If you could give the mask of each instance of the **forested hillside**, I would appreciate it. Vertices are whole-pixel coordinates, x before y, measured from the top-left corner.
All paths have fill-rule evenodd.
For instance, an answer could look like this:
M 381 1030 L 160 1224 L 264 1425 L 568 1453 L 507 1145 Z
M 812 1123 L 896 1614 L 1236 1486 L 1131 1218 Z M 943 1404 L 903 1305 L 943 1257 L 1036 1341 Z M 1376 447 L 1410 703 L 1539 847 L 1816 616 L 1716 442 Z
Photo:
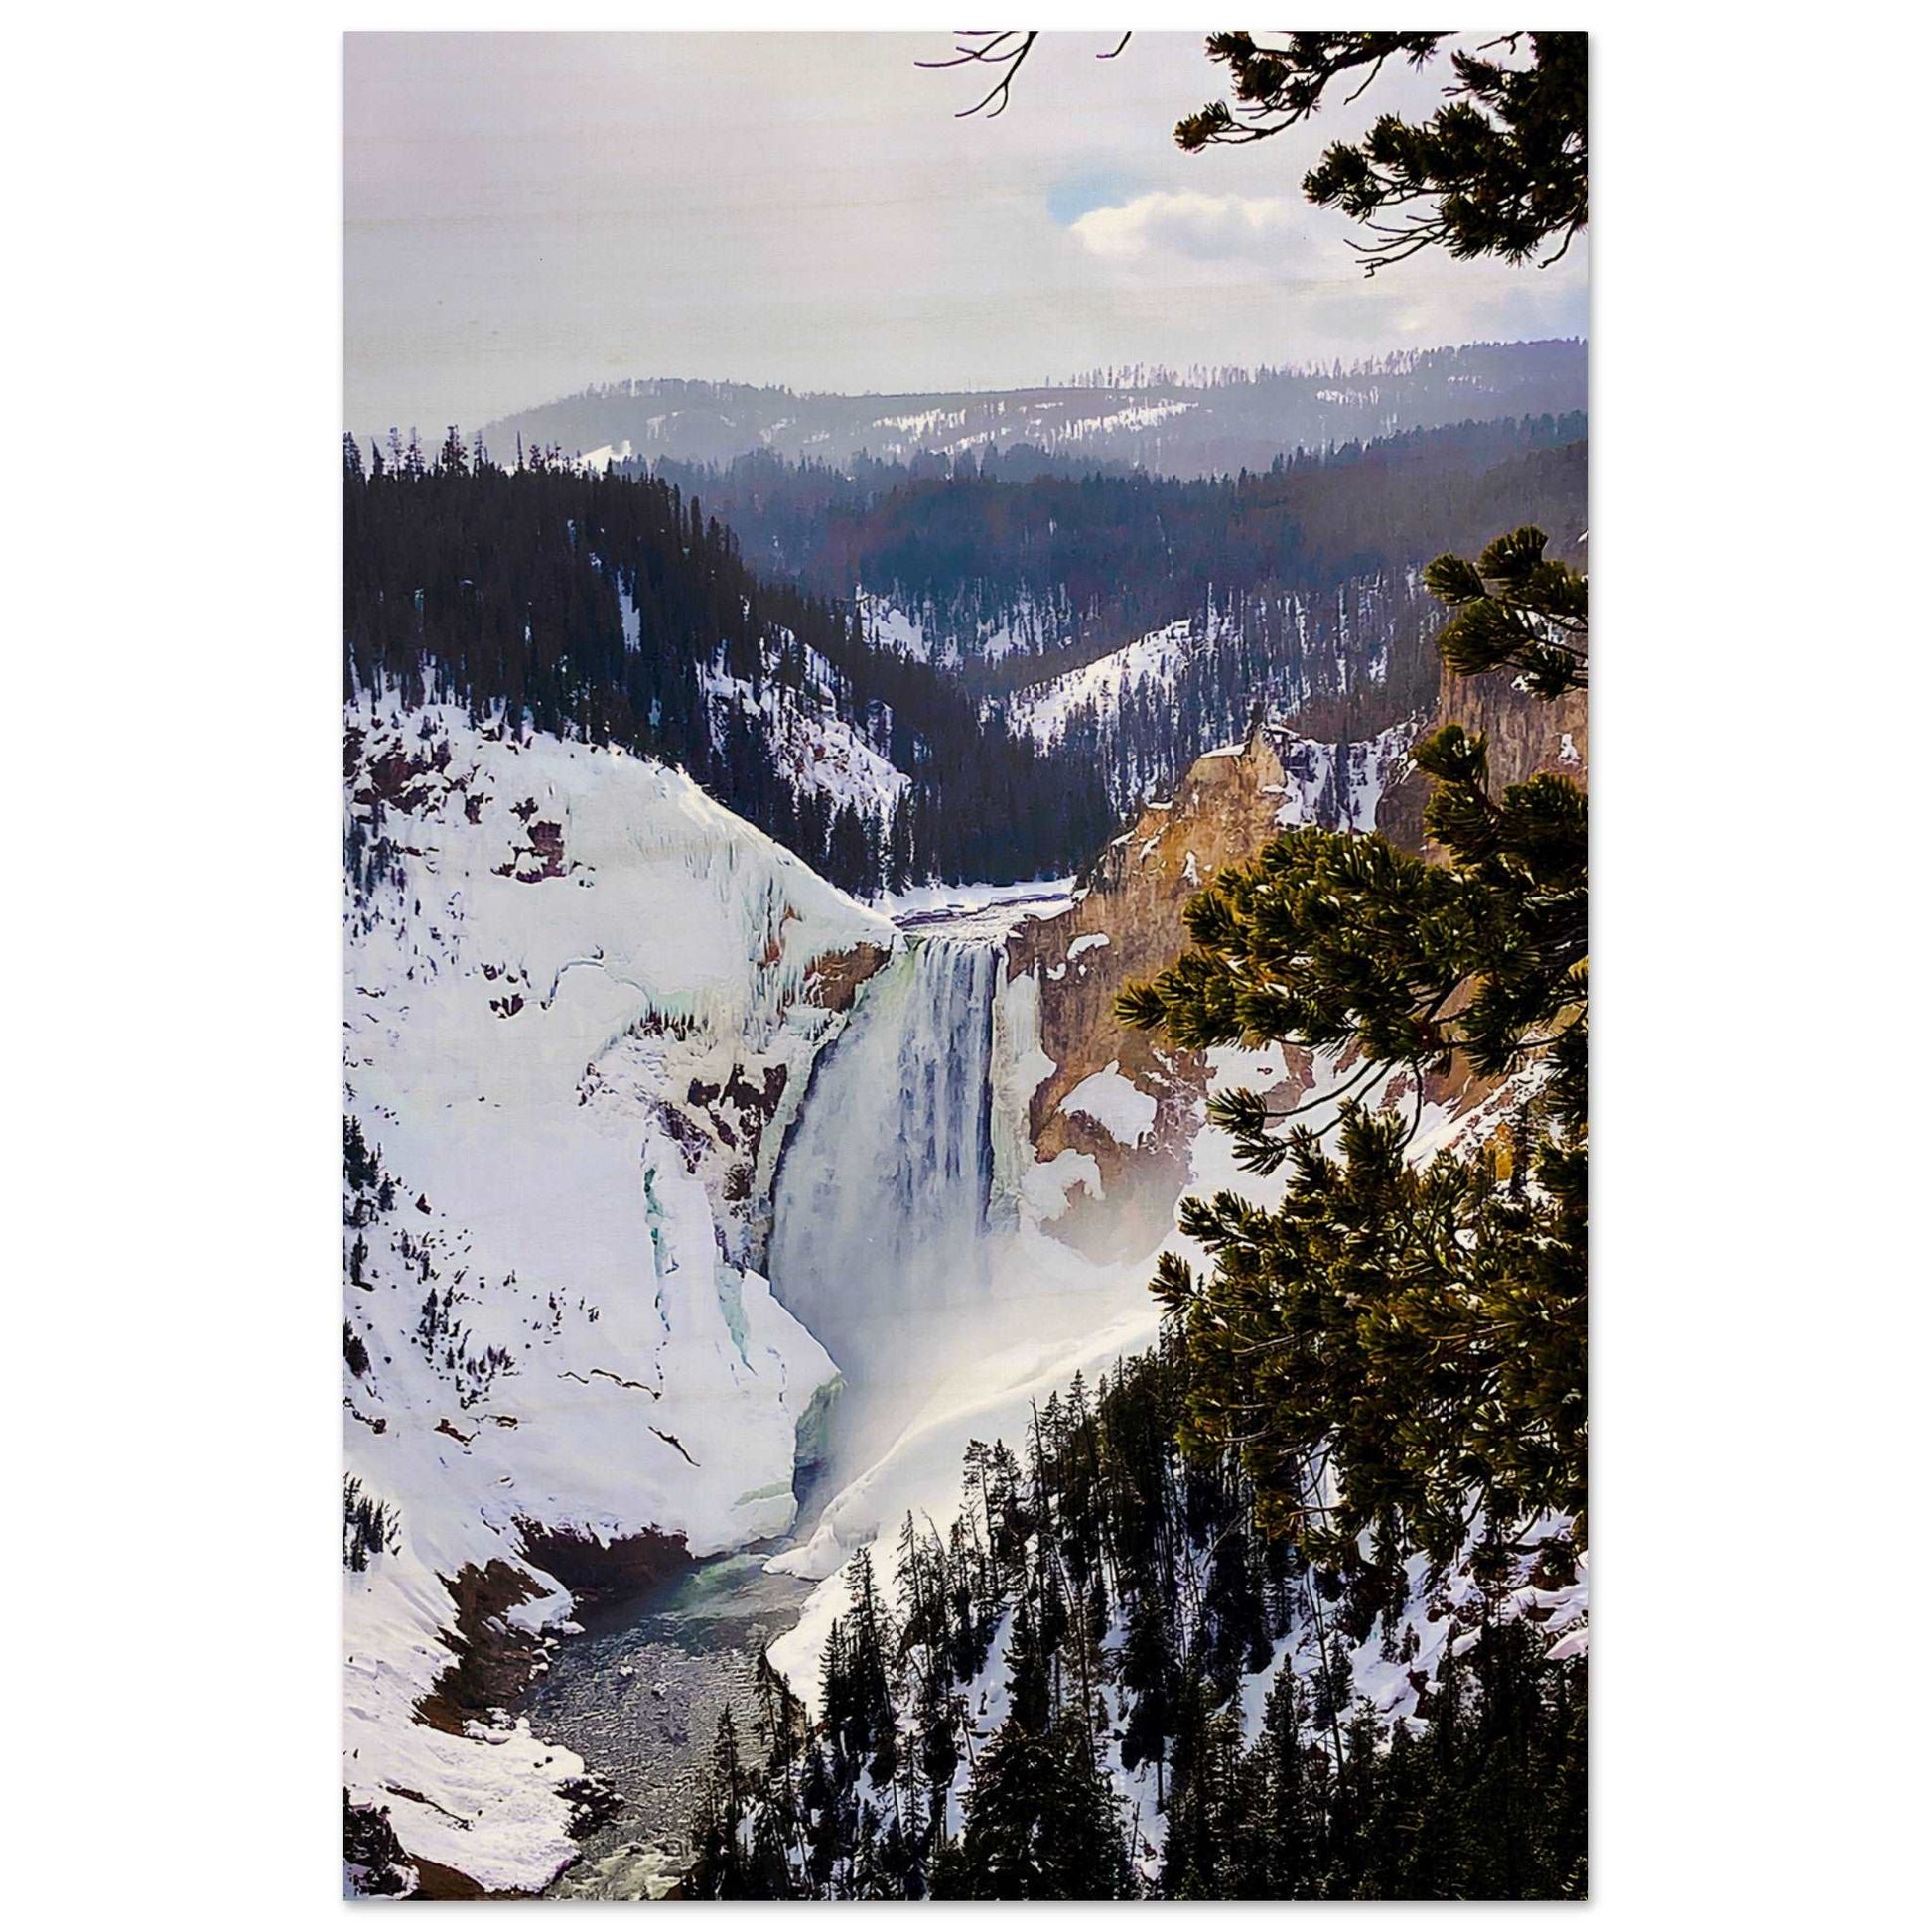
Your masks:
M 698 1819 L 692 1890 L 723 1898 L 1344 1898 L 1584 1896 L 1587 1886 L 1586 1663 L 1578 1645 L 1553 1641 L 1581 1612 L 1577 1547 L 1563 1530 L 1480 1543 L 1466 1569 L 1424 1577 L 1399 1561 L 1318 1567 L 1256 1528 L 1254 1491 L 1235 1462 L 1180 1455 L 1188 1366 L 1173 1347 L 1126 1361 L 1089 1391 L 1079 1379 L 1035 1412 L 1023 1451 L 976 1442 L 967 1449 L 963 1513 L 941 1531 L 906 1518 L 890 1580 L 863 1555 L 852 1564 L 849 1612 L 831 1631 L 811 1723 L 781 1678 L 764 1670 L 756 1708 L 722 1723 Z
M 850 609 L 793 584 L 762 582 L 742 562 L 736 537 L 694 497 L 659 480 L 600 475 L 535 454 L 508 470 L 451 434 L 435 461 L 400 443 L 365 466 L 353 439 L 345 440 L 345 670 L 352 690 L 394 684 L 410 702 L 427 696 L 466 705 L 473 719 L 636 751 L 685 769 L 722 802 L 777 838 L 836 884 L 864 894 L 927 879 L 1016 879 L 1065 871 L 1106 839 L 1112 816 L 1099 776 L 991 717 L 944 672 L 869 642 Z
M 1573 415 L 1455 425 L 1278 461 L 1265 471 L 1196 482 L 1095 473 L 1077 478 L 964 456 L 951 464 L 862 464 L 848 474 L 757 453 L 721 469 L 659 464 L 656 475 L 703 498 L 765 567 L 820 598 L 857 600 L 871 641 L 945 668 L 1077 770 L 1102 772 L 1117 815 L 1165 793 L 1200 752 L 1243 738 L 1258 704 L 1276 718 L 1312 717 L 1321 736 L 1358 743 L 1432 707 L 1439 675 L 1432 643 L 1442 609 L 1421 587 L 1421 566 L 1445 547 L 1475 548 L 1495 529 L 1534 523 L 1554 533 L 1554 555 L 1576 557 L 1587 524 L 1587 419 Z
M 737 533 L 746 554 L 821 596 L 870 596 L 874 625 L 920 654 L 955 664 L 972 688 L 995 693 L 1059 675 L 1147 632 L 1198 613 L 1211 593 L 1224 603 L 1296 592 L 1312 598 L 1360 577 L 1423 563 L 1446 546 L 1475 547 L 1494 531 L 1539 515 L 1566 548 L 1584 528 L 1587 418 L 1575 414 L 1474 422 L 1276 459 L 1266 469 L 1193 482 L 1140 474 L 1025 474 L 966 454 L 945 467 L 871 463 L 845 474 L 757 453 L 719 468 L 658 464 L 655 474 L 695 493 Z
M 1193 478 L 1264 468 L 1281 452 L 1370 439 L 1471 418 L 1561 413 L 1586 406 L 1588 345 L 1573 339 L 1520 343 L 1486 343 L 1289 367 L 1186 369 L 1118 364 L 1082 372 L 1067 382 L 1008 391 L 836 395 L 739 383 L 650 378 L 604 384 L 486 425 L 492 443 L 555 446 L 572 455 L 718 463 L 755 448 L 846 466 L 863 455 L 882 460 L 1023 451 L 1079 474 L 1100 463 Z
M 514 713 L 524 725 L 626 746 L 670 761 L 846 889 L 868 894 L 931 880 L 1014 879 L 1074 871 L 1146 799 L 1163 794 L 1199 752 L 1242 737 L 1258 704 L 1278 717 L 1316 715 L 1324 736 L 1359 742 L 1430 706 L 1438 608 L 1420 587 L 1420 565 L 1445 546 L 1472 546 L 1487 531 L 1533 520 L 1556 533 L 1555 554 L 1573 554 L 1585 524 L 1588 450 L 1582 416 L 1460 424 L 1277 462 L 1265 472 L 1198 482 L 1115 475 L 1007 474 L 966 457 L 937 474 L 875 463 L 846 474 L 758 454 L 717 471 L 621 465 L 602 473 L 537 451 L 507 468 L 451 435 L 432 462 L 412 443 L 345 457 L 345 645 L 351 673 Z

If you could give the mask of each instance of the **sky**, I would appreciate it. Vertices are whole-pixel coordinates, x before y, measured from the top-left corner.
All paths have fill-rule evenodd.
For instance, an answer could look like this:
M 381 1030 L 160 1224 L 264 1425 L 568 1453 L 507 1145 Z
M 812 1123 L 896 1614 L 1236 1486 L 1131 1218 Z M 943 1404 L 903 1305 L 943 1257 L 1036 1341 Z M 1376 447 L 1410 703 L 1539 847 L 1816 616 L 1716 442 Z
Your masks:
M 1174 121 L 1225 91 L 1197 33 L 1137 34 L 1116 60 L 1098 60 L 1116 37 L 1067 31 L 1041 37 L 1000 118 L 954 118 L 985 86 L 975 70 L 919 70 L 952 47 L 945 33 L 350 34 L 345 37 L 345 417 L 356 429 L 479 423 L 597 383 L 642 375 L 730 379 L 844 392 L 1027 386 L 1112 363 L 1276 365 L 1465 342 L 1588 334 L 1587 260 L 1581 244 L 1552 269 L 1451 261 L 1436 249 L 1365 279 L 1343 215 L 1307 205 L 1298 184 L 1326 142 L 1359 132 L 1378 111 L 1426 112 L 1439 101 L 1447 65 L 1385 73 L 1362 100 L 1268 141 L 1184 156 L 1171 138 Z

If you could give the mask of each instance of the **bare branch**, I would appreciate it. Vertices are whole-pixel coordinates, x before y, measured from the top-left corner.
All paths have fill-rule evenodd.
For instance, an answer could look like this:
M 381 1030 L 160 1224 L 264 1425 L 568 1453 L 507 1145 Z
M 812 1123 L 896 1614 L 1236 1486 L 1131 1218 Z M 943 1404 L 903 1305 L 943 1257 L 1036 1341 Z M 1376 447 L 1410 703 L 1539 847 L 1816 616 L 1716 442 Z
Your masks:
M 1009 105 L 1011 85 L 1038 38 L 1038 30 L 963 30 L 953 57 L 943 60 L 914 62 L 916 68 L 940 69 L 976 65 L 1001 68 L 1005 70 L 982 98 L 953 117 L 969 118 L 984 114 L 988 120 L 998 117 Z

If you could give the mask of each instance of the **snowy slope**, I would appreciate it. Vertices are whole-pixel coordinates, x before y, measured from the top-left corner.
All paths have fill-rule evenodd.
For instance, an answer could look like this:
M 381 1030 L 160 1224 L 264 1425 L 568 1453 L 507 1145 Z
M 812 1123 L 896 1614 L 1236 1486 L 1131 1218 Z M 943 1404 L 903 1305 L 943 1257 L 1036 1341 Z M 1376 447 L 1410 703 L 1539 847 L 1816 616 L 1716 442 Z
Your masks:
M 703 1555 L 787 1529 L 798 1427 L 834 1371 L 822 1348 L 776 1304 L 759 1270 L 772 1161 L 815 1054 L 840 1026 L 838 988 L 894 944 L 893 929 L 670 770 L 612 751 L 475 726 L 450 706 L 404 713 L 391 694 L 360 697 L 346 717 L 349 893 L 345 911 L 345 1096 L 380 1174 L 345 1194 L 345 1447 L 347 1469 L 396 1524 L 388 1545 L 345 1573 L 345 1780 L 355 1802 L 385 1807 L 406 1850 L 498 1889 L 539 1886 L 571 1856 L 570 1807 L 555 1787 L 583 1766 L 517 1727 L 419 1722 L 418 1705 L 453 1660 L 457 1581 L 501 1560 L 529 1577 L 509 1589 L 508 1622 L 530 1632 L 568 1616 L 569 1593 L 523 1557 L 525 1524 L 606 1542 L 655 1531 Z
M 1018 692 L 1008 702 L 1008 717 L 1016 731 L 1030 732 L 1043 747 L 1059 737 L 1073 713 L 1087 708 L 1103 716 L 1118 710 L 1122 697 L 1131 690 L 1172 692 L 1179 663 L 1209 635 L 1226 628 L 1228 618 L 1209 607 L 1205 631 L 1200 619 L 1184 619 L 1158 629 L 1081 668 Z
M 1023 589 L 990 613 L 974 619 L 969 627 L 951 622 L 929 604 L 909 607 L 890 595 L 861 588 L 854 599 L 862 612 L 868 637 L 878 646 L 936 665 L 956 667 L 968 658 L 998 660 L 1016 652 L 1036 653 L 1070 642 L 1078 632 L 1073 611 L 1063 592 L 1043 605 Z
M 1287 776 L 1275 822 L 1285 827 L 1306 824 L 1362 832 L 1374 832 L 1380 799 L 1402 769 L 1409 749 L 1421 731 L 1422 719 L 1409 719 L 1360 742 L 1338 744 L 1312 739 L 1284 728 L 1273 735 Z
M 1117 803 L 1137 805 L 1174 785 L 1190 760 L 1219 739 L 1249 731 L 1257 707 L 1277 721 L 1326 717 L 1331 731 L 1349 714 L 1370 723 L 1389 716 L 1384 697 L 1395 643 L 1408 635 L 1419 593 L 1419 573 L 1411 570 L 1353 578 L 1316 598 L 1296 593 L 1242 599 L 1212 590 L 1199 610 L 1069 672 L 1021 688 L 1003 701 L 1009 723 L 1046 748 L 1077 728 L 1099 748 Z M 1386 732 L 1343 780 L 1379 788 L 1407 740 L 1383 742 Z M 1354 824 L 1347 816 L 1311 814 L 1311 823 Z M 1422 611 L 1415 621 L 1432 624 L 1433 615 Z
M 713 707 L 714 739 L 721 743 L 724 718 L 734 711 L 757 723 L 764 753 L 797 792 L 822 792 L 835 807 L 853 807 L 877 818 L 889 815 L 911 782 L 854 724 L 838 716 L 833 697 L 833 672 L 819 652 L 804 650 L 806 681 L 801 689 L 786 688 L 768 673 L 755 692 L 751 683 L 713 667 L 704 676 L 705 691 Z

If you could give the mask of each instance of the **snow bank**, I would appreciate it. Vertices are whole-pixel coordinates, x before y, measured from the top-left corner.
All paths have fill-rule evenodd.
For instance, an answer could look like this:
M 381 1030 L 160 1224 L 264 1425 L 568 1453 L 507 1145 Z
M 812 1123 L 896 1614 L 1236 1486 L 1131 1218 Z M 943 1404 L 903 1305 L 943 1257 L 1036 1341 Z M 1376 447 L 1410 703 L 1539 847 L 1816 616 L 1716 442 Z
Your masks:
M 533 1633 L 568 1618 L 569 1593 L 522 1558 L 525 1523 L 605 1543 L 654 1530 L 702 1556 L 788 1529 L 796 1428 L 833 1368 L 823 1349 L 775 1301 L 759 1268 L 770 1163 L 815 1055 L 843 1022 L 812 999 L 816 966 L 863 943 L 890 949 L 894 929 L 669 769 L 621 753 L 474 724 L 455 706 L 403 713 L 391 693 L 362 696 L 347 714 L 350 892 L 345 914 L 345 1095 L 383 1179 L 355 1196 L 345 1312 L 345 1466 L 398 1524 L 391 1544 L 345 1575 L 345 1781 L 356 1802 L 386 1807 L 404 1847 L 496 1888 L 539 1887 L 575 1852 L 558 1784 L 583 1766 L 518 1725 L 435 1729 L 418 1721 L 418 1704 L 453 1660 L 454 1579 L 501 1561 L 527 1576 L 527 1595 L 498 1611 L 509 1626 Z
M 956 885 L 934 882 L 884 895 L 872 901 L 876 908 L 904 925 L 943 921 L 954 933 L 972 929 L 961 924 L 977 915 L 1003 921 L 998 930 L 1002 933 L 1025 919 L 1052 919 L 1075 903 L 1072 876 L 1007 884 L 976 884 Z
M 1157 1099 L 1139 1089 L 1121 1072 L 1118 1059 L 1103 1069 L 1087 1076 L 1068 1092 L 1059 1105 L 1062 1113 L 1082 1116 L 1094 1122 L 1122 1146 L 1140 1145 L 1153 1135 L 1157 1111 Z

